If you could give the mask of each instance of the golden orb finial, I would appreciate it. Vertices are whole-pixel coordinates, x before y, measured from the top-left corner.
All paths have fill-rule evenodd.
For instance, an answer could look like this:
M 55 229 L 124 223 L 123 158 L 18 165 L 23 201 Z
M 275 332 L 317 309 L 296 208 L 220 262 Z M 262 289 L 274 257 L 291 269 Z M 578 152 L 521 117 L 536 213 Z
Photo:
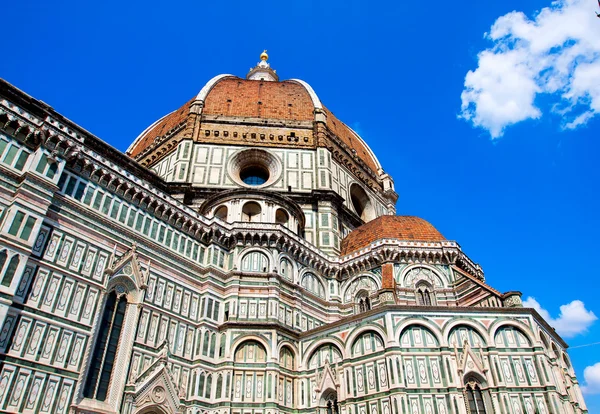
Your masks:
M 266 61 L 268 60 L 268 56 L 266 48 L 262 53 L 261 52 L 260 58 L 262 61 Z

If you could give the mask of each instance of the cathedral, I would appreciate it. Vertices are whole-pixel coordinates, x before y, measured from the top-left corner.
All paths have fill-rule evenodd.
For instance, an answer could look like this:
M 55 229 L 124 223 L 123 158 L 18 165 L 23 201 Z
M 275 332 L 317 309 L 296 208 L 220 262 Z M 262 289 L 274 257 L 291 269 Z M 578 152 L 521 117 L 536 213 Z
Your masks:
M 483 270 L 451 239 L 420 217 L 397 215 L 394 183 L 365 141 L 324 105 L 309 84 L 299 79 L 281 80 L 264 53 L 244 78 L 221 73 L 198 87 L 189 101 L 144 129 L 123 154 L 49 106 L 0 79 L 0 413 L 171 414 L 553 414 L 588 413 L 563 340 L 535 310 L 523 307 L 519 291 L 502 293 L 486 284 Z

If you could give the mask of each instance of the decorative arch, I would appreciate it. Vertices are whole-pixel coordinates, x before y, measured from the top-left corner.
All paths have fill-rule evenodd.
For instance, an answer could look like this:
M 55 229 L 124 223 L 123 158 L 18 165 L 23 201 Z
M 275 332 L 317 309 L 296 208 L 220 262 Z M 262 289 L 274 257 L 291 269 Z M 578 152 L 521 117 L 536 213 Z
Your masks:
M 357 293 L 361 290 L 365 290 L 371 292 L 379 290 L 381 287 L 380 281 L 376 279 L 373 275 L 366 273 L 358 275 L 348 281 L 343 285 L 341 289 L 343 298 L 345 303 L 353 303 Z
M 462 325 L 470 328 L 477 332 L 484 342 L 484 346 L 487 347 L 490 342 L 489 334 L 484 326 L 480 323 L 472 320 L 455 318 L 446 323 L 442 331 L 444 341 L 443 345 L 451 346 L 450 338 L 449 337 L 452 330 L 459 325 Z M 458 346 L 462 346 L 462 343 L 456 345 Z
M 268 355 L 267 348 L 260 342 L 256 340 L 252 339 L 247 339 L 241 343 L 235 348 L 235 352 L 233 354 L 233 358 L 234 362 L 249 363 L 266 363 L 268 360 Z
M 160 404 L 154 404 L 156 405 L 147 406 L 137 411 L 134 411 L 135 414 L 172 414 L 172 412 L 162 408 Z
M 248 334 L 250 335 L 243 335 L 237 338 L 231 343 L 230 350 L 230 355 L 232 359 L 233 359 L 238 347 L 242 345 L 245 342 L 251 340 L 258 342 L 264 347 L 267 353 L 267 361 L 270 360 L 271 355 L 270 354 L 270 346 L 268 341 L 264 338 L 260 336 L 256 335 Z
M 470 325 L 463 324 L 459 324 L 450 330 L 448 337 L 448 342 L 451 347 L 454 346 L 461 348 L 466 340 L 469 344 L 472 349 L 479 349 L 487 347 L 487 343 L 484 337 L 479 334 L 478 331 L 474 330 Z
M 532 334 L 529 328 L 519 321 L 507 320 L 509 321 L 502 321 L 498 322 L 490 328 L 490 338 L 492 338 L 496 346 L 511 347 L 513 340 L 515 341 L 514 347 L 532 347 L 535 342 Z M 514 331 L 517 334 L 507 333 L 510 331 Z M 522 335 L 522 339 L 517 336 Z M 527 343 L 522 343 L 524 339 Z M 515 338 L 511 340 L 511 336 Z M 503 338 L 500 337 L 501 334 Z M 502 340 L 502 342 L 498 341 Z
M 316 350 L 322 346 L 329 344 L 337 347 L 341 354 L 343 360 L 345 357 L 345 351 L 344 353 L 345 348 L 344 344 L 341 340 L 336 337 L 329 337 L 317 341 L 310 345 L 304 352 L 304 356 L 302 361 L 305 368 L 308 368 L 308 363 L 310 359 Z
M 377 352 L 385 350 L 385 343 L 384 338 L 379 333 L 374 330 L 370 329 L 365 331 L 354 339 L 350 346 L 350 351 L 347 355 L 352 355 L 353 357 L 363 355 L 370 353 Z
M 341 348 L 331 341 L 329 341 L 322 344 L 316 348 L 309 355 L 307 362 L 307 369 L 314 369 L 318 368 L 322 366 L 327 362 L 334 364 L 340 362 L 344 359 L 343 354 L 342 348 Z
M 271 271 L 269 258 L 270 254 L 264 250 L 259 248 L 252 248 L 243 251 L 239 256 L 239 270 L 246 272 L 269 272 Z
M 385 329 L 378 325 L 372 324 L 368 324 L 368 325 L 357 328 L 350 333 L 346 339 L 345 354 L 350 356 L 352 353 L 352 346 L 355 341 L 363 334 L 370 331 L 374 332 L 379 335 L 382 339 L 384 347 L 387 341 L 388 335 Z
M 420 280 L 425 280 L 435 289 L 445 288 L 447 284 L 444 277 L 440 274 L 439 270 L 431 266 L 424 264 L 414 264 L 403 269 L 398 280 L 403 288 L 414 288 Z
M 444 344 L 444 338 L 446 337 L 443 331 L 436 324 L 432 323 L 426 318 L 413 317 L 403 320 L 395 329 L 394 333 L 394 337 L 399 341 L 404 331 L 412 326 L 420 326 L 430 331 L 440 346 Z
M 399 338 L 400 346 L 404 348 L 410 348 L 414 347 L 419 348 L 440 348 L 440 340 L 430 328 L 424 324 L 420 323 L 412 323 L 412 324 L 405 326 L 400 333 Z

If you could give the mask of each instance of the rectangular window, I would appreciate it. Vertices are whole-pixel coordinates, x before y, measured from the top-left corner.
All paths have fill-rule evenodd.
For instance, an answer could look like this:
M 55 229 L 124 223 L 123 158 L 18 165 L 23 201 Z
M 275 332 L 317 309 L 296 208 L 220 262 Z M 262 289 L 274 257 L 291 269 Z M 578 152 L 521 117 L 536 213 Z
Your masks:
M 214 307 L 214 311 L 213 318 L 214 320 L 218 320 L 219 314 L 219 302 L 215 301 Z
M 92 201 L 92 198 L 94 194 L 96 189 L 92 186 L 91 185 L 87 187 L 87 190 L 84 197 L 83 203 L 89 206 Z
M 169 246 L 171 245 L 172 235 L 173 235 L 173 231 L 169 229 L 170 230 L 167 230 L 166 240 L 165 241 L 165 245 Z
M 136 210 L 133 209 L 133 207 L 130 211 L 129 216 L 127 222 L 127 226 L 132 227 L 133 227 L 135 216 Z
M 124 203 L 121 208 L 121 211 L 119 217 L 119 221 L 123 223 L 125 223 L 125 221 L 127 217 L 127 213 L 129 209 Z
M 142 226 L 144 217 L 143 214 L 144 213 L 138 212 L 135 228 L 137 231 L 141 231 Z
M 11 145 L 6 155 L 3 160 L 6 164 L 11 165 L 18 151 L 18 148 L 16 147 L 17 146 Z
M 0 139 L 0 157 L 3 154 L 8 144 L 8 142 L 2 139 L 1 141 Z
M 147 235 L 148 235 L 150 228 L 151 220 L 148 216 L 145 221 L 144 226 L 143 233 Z
M 114 200 L 110 214 L 110 217 L 114 219 L 117 217 L 118 212 L 120 205 L 119 201 L 115 200 Z
M 80 181 L 75 192 L 74 196 L 73 196 L 76 200 L 81 201 L 82 198 L 86 187 L 86 183 Z
M 108 215 L 109 209 L 112 199 L 112 197 L 108 195 L 106 195 L 104 199 L 104 202 L 102 208 L 102 213 Z
M 20 211 L 17 211 L 14 218 L 12 223 L 8 231 L 8 233 L 14 236 L 18 236 L 17 235 L 25 217 L 24 213 Z
M 172 249 L 177 250 L 177 249 L 179 242 L 179 236 L 178 234 L 174 234 L 172 246 L 171 245 Z
M 45 169 L 48 164 L 48 159 L 46 155 L 42 153 L 40 160 L 36 168 L 36 171 L 41 174 L 44 174 Z
M 65 195 L 71 196 L 75 186 L 77 182 L 77 180 L 75 177 L 71 176 L 69 176 L 69 179 L 67 183 L 66 187 L 64 191 Z
M 149 236 L 153 239 L 157 238 L 156 237 L 158 226 L 158 222 L 154 221 L 152 224 L 151 235 Z
M 101 204 L 102 198 L 104 194 L 102 191 L 98 191 L 96 194 L 95 199 L 94 197 L 93 207 L 95 210 L 99 210 Z
M 29 153 L 25 152 L 26 151 L 21 151 L 16 163 L 15 166 L 16 169 L 22 171 L 29 156 Z
M 46 174 L 47 177 L 52 180 L 55 176 L 58 170 L 58 164 L 55 162 L 50 164 Z
M 21 230 L 20 238 L 24 240 L 29 240 L 31 234 L 34 226 L 36 222 L 36 218 L 29 216 L 31 217 L 28 217 L 25 223 L 25 225 L 22 231 Z
M 164 238 L 165 232 L 165 228 L 162 224 L 160 227 L 158 239 L 159 242 L 162 242 Z

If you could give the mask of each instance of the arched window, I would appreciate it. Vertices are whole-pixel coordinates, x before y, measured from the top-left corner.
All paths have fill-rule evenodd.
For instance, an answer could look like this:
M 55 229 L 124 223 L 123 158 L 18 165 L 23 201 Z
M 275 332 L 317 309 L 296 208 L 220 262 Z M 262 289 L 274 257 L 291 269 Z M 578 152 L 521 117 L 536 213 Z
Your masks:
M 321 298 L 325 298 L 325 291 L 323 286 L 319 279 L 315 275 L 308 273 L 303 276 L 301 283 L 301 286 L 310 292 Z
M 15 254 L 11 259 L 8 264 L 4 273 L 1 283 L 3 286 L 10 287 L 11 284 L 19 264 L 20 258 L 18 254 Z M 0 260 L 6 261 L 6 257 L 5 255 L 4 259 L 0 258 Z M 2 252 L 5 254 L 6 255 L 6 252 Z M 2 269 L 0 266 L 0 270 Z
M 282 276 L 289 280 L 293 280 L 293 268 L 292 264 L 288 259 L 284 258 L 282 258 L 280 262 L 280 272 Z
M 361 313 L 367 311 L 371 309 L 371 303 L 367 292 L 363 290 L 358 293 L 356 297 L 356 303 L 357 311 Z
M 106 398 L 115 360 L 116 353 L 124 319 L 127 302 L 125 294 L 118 295 L 114 290 L 108 294 L 99 329 L 97 339 L 92 356 L 89 369 L 84 388 L 84 397 L 104 401 Z
M 281 209 L 277 209 L 275 216 L 275 220 L 276 224 L 280 224 L 284 226 L 284 227 L 288 227 L 289 220 L 289 216 L 288 214 L 285 210 Z
M 431 306 L 435 304 L 433 298 L 433 291 L 432 286 L 427 283 L 422 281 L 417 284 L 416 291 L 417 304 L 424 306 Z
M 241 267 L 241 271 L 252 272 L 267 272 L 268 270 L 269 262 L 267 257 L 265 254 L 258 251 L 254 251 L 247 254 L 242 258 Z
M 337 393 L 333 390 L 329 390 L 324 393 L 322 398 L 324 399 L 327 414 L 339 414 L 339 407 L 337 397 Z
M 365 222 L 372 221 L 375 217 L 375 212 L 371 201 L 367 194 L 362 187 L 355 183 L 350 186 L 350 196 L 353 208 L 359 217 Z
M 338 402 L 337 399 L 331 399 L 327 401 L 327 414 L 338 414 L 339 412 Z
M 486 414 L 486 408 L 484 400 L 484 395 L 481 384 L 474 376 L 468 379 L 466 384 L 465 391 L 468 403 L 470 414 Z
M 261 214 L 262 210 L 259 204 L 255 202 L 248 202 L 243 206 L 242 211 L 242 222 L 261 222 Z
M 285 346 L 281 348 L 279 356 L 279 365 L 287 369 L 292 370 L 294 369 L 294 355 L 292 351 L 286 346 Z
M 227 206 L 223 205 L 216 209 L 214 213 L 214 217 L 226 222 L 227 220 L 228 214 L 228 210 Z

